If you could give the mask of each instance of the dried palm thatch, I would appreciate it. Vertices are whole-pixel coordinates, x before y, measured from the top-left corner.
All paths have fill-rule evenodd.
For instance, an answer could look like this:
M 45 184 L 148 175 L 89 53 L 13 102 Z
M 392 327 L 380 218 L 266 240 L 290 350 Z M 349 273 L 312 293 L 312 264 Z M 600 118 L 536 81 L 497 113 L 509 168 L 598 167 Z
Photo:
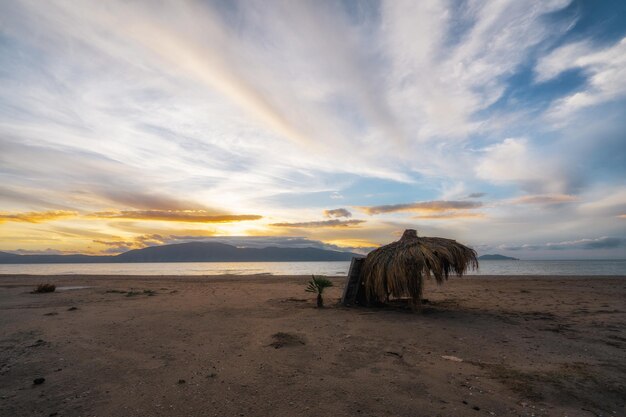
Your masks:
M 381 247 L 369 253 L 364 262 L 361 274 L 362 287 L 367 304 L 384 302 L 389 300 L 390 296 L 396 298 L 411 297 L 411 306 L 415 309 L 420 309 L 424 279 L 434 277 L 437 283 L 441 284 L 447 279 L 451 272 L 461 277 L 470 268 L 474 269 L 478 268 L 477 254 L 473 249 L 458 243 L 454 240 L 434 237 L 419 237 L 414 229 L 407 229 L 400 240 Z

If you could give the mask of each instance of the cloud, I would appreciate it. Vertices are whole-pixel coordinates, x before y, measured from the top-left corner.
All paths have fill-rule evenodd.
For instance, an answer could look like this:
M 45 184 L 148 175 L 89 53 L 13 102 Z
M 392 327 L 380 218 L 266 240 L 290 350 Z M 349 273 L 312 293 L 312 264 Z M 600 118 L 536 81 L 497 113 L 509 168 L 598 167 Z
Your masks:
M 529 153 L 527 140 L 522 138 L 507 138 L 503 142 L 485 148 L 483 158 L 476 168 L 476 172 L 478 177 L 495 182 L 504 182 L 513 181 L 526 182 L 530 181 L 535 182 L 541 181 L 543 174 L 540 170 L 537 170 L 537 163 Z
M 152 193 L 147 193 L 127 188 L 114 190 L 103 188 L 95 191 L 97 194 L 112 202 L 120 204 L 126 207 L 130 207 L 138 209 L 149 210 L 172 210 L 176 211 L 193 210 L 200 210 L 211 211 L 199 204 L 180 200 L 167 195 Z
M 97 240 L 93 240 L 93 242 L 102 245 L 109 247 L 100 253 L 107 254 L 116 254 L 125 252 L 132 249 L 136 248 L 136 245 L 133 243 L 129 243 L 121 241 L 111 241 Z
M 570 241 L 554 242 L 542 244 L 505 245 L 498 246 L 500 249 L 513 251 L 524 250 L 562 250 L 581 249 L 585 250 L 610 249 L 622 247 L 626 247 L 626 238 L 608 237 L 595 238 L 588 238 Z
M 324 210 L 324 216 L 326 217 L 335 218 L 339 218 L 344 217 L 348 218 L 352 216 L 352 213 L 348 210 L 344 208 L 340 208 L 336 209 Z
M 345 220 L 331 219 L 333 220 L 317 221 L 304 222 L 282 223 L 274 223 L 269 225 L 275 227 L 300 228 L 323 228 L 348 227 L 357 225 L 361 224 L 365 222 L 364 220 Z
M 413 218 L 420 219 L 434 219 L 432 220 L 441 219 L 460 219 L 467 218 L 465 219 L 476 218 L 485 218 L 486 216 L 482 213 L 460 212 L 451 212 L 453 213 L 429 214 L 425 214 L 416 216 Z
M 97 218 L 110 219 L 128 219 L 149 220 L 187 222 L 216 223 L 222 223 L 246 221 L 258 220 L 263 217 L 259 215 L 244 214 L 242 215 L 226 214 L 216 215 L 213 212 L 204 210 L 139 210 L 133 211 L 124 210 L 120 211 L 105 211 L 92 213 L 90 216 Z
M 127 251 L 133 249 L 138 246 L 133 242 L 129 243 L 121 241 L 113 241 L 93 240 L 93 242 L 101 245 L 108 246 L 108 248 L 101 252 L 103 253 L 109 253 L 109 254 L 126 252 Z
M 472 193 L 467 196 L 467 198 L 472 199 L 484 197 L 487 194 L 483 192 L 475 192 L 477 193 Z
M 272 236 L 210 236 L 206 237 L 190 236 L 181 236 L 174 235 L 167 237 L 177 242 L 198 241 L 206 241 L 223 243 L 239 247 L 254 248 L 277 247 L 285 247 L 298 248 L 311 247 L 330 250 L 347 251 L 353 250 L 354 248 L 325 243 L 321 241 L 299 236 L 292 237 Z
M 129 239 L 116 238 L 113 240 L 108 240 L 98 239 L 92 240 L 92 242 L 101 245 L 108 247 L 100 252 L 104 254 L 116 254 L 125 252 L 129 250 L 145 248 L 144 247 L 161 245 L 173 243 L 177 243 L 181 240 L 174 236 L 165 236 L 158 234 L 146 234 L 135 236 Z M 195 239 L 201 239 L 201 236 L 196 236 Z
M 599 190 L 590 194 L 580 206 L 580 213 L 587 215 L 592 215 L 596 217 L 601 216 L 617 216 L 623 214 L 626 210 L 626 187 L 623 186 L 619 187 L 603 187 Z
M 516 183 L 526 190 L 538 192 L 560 193 L 568 187 L 568 178 L 559 162 L 552 160 L 541 152 L 537 151 L 527 138 L 508 138 L 501 142 L 484 148 L 482 154 L 474 170 L 478 178 L 485 180 L 494 184 Z
M 310 247 L 328 250 L 343 251 L 365 253 L 373 248 L 363 247 L 341 246 L 303 237 L 259 236 L 212 236 L 190 235 L 166 235 L 152 234 L 150 235 L 142 235 L 136 236 L 129 241 L 119 240 L 106 241 L 100 240 L 94 240 L 93 242 L 108 247 L 100 253 L 107 254 L 115 254 L 124 252 L 133 249 L 138 249 L 150 246 L 192 242 L 215 242 L 227 244 L 238 247 L 245 248 L 283 247 L 288 248 L 305 248 Z
M 497 102 L 506 90 L 506 78 L 525 62 L 535 46 L 552 35 L 562 30 L 558 25 L 546 23 L 542 18 L 547 14 L 565 7 L 571 2 L 565 1 L 520 3 L 515 1 L 489 2 L 428 2 L 396 1 L 384 2 L 381 8 L 384 41 L 392 60 L 392 92 L 397 111 L 403 117 L 402 121 L 423 140 L 436 140 L 441 136 L 458 138 L 480 129 L 480 124 L 472 120 L 472 114 L 488 107 Z M 418 164 L 429 163 L 421 159 Z
M 427 201 L 411 203 L 363 207 L 359 207 L 359 209 L 370 215 L 385 213 L 404 212 L 426 213 L 446 212 L 450 211 L 469 210 L 479 208 L 483 206 L 482 202 L 468 201 Z
M 0 186 L 0 198 L 5 206 L 11 203 L 19 207 L 25 205 L 32 207 L 70 211 L 71 211 L 71 208 L 64 204 L 53 202 L 53 198 L 49 199 L 42 196 L 41 194 L 50 195 L 49 191 L 40 190 L 36 188 L 32 189 L 23 189 L 26 187 L 20 187 Z
M 545 195 L 530 195 L 524 196 L 511 200 L 511 204 L 525 204 L 548 205 L 553 205 L 557 204 L 570 203 L 574 202 L 579 201 L 579 198 L 575 196 L 564 194 L 547 194 Z
M 21 255 L 61 255 L 76 254 L 76 251 L 67 251 L 59 250 L 51 248 L 49 248 L 42 250 L 35 250 L 25 249 L 9 250 L 5 252 Z
M 31 212 L 15 213 L 0 212 L 0 223 L 5 222 L 17 222 L 38 223 L 52 221 L 64 218 L 73 217 L 77 216 L 78 212 L 70 211 L 56 210 L 58 211 Z
M 538 82 L 548 81 L 568 70 L 577 69 L 584 71 L 588 78 L 585 88 L 558 100 L 553 103 L 548 113 L 551 118 L 563 119 L 582 109 L 626 96 L 626 38 L 623 38 L 615 44 L 600 50 L 596 48 L 588 41 L 577 42 L 558 47 L 549 54 L 539 60 L 535 68 L 535 77 Z
M 128 246 L 122 245 L 118 245 L 120 246 L 116 246 L 110 247 L 100 252 L 103 254 L 108 255 L 115 255 L 126 252 L 132 249 L 133 248 Z
M 139 249 L 151 246 L 154 246 L 194 241 L 206 240 L 210 236 L 202 235 L 179 236 L 177 235 L 164 235 L 154 233 L 139 235 L 127 239 L 117 238 L 110 240 L 96 239 L 91 242 L 108 247 L 100 252 L 104 254 L 113 254 L 122 253 L 134 249 Z

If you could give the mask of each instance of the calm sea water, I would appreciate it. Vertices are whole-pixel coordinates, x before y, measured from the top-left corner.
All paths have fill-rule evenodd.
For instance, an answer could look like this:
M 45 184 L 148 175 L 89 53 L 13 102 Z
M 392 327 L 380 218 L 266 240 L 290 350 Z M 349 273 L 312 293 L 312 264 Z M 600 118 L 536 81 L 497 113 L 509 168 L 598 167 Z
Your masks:
M 350 262 L 239 262 L 235 263 L 221 262 L 207 262 L 205 263 L 157 263 L 77 264 L 0 265 L 0 274 L 51 274 L 124 275 L 220 275 L 224 274 L 241 275 L 304 275 L 314 274 L 334 276 L 347 274 Z M 626 260 L 599 261 L 595 260 L 569 260 L 565 261 L 480 261 L 480 270 L 470 272 L 470 275 L 611 275 L 626 276 Z

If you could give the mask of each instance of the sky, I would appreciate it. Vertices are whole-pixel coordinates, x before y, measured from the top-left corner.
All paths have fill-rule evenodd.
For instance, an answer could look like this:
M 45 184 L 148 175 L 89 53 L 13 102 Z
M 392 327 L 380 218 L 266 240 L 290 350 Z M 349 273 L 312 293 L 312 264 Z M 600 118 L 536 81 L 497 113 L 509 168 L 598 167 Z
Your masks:
M 146 246 L 200 240 L 216 240 L 243 246 L 311 246 L 362 253 L 397 239 L 405 228 L 417 229 L 419 235 L 451 237 L 484 253 L 499 253 L 525 259 L 626 259 L 626 2 L 621 0 L 285 1 L 273 0 L 217 1 L 0 1 L 0 251 L 24 254 L 47 253 L 114 254 Z

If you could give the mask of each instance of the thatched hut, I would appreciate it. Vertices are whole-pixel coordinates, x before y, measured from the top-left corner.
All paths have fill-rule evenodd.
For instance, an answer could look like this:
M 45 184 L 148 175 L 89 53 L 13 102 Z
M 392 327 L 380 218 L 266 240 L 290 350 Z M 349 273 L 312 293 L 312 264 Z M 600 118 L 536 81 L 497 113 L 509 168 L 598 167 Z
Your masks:
M 451 273 L 461 276 L 469 270 L 478 268 L 477 254 L 474 250 L 453 240 L 434 237 L 418 237 L 416 230 L 407 229 L 400 240 L 381 247 L 369 253 L 362 263 L 359 276 L 360 280 L 356 296 L 361 304 L 369 305 L 383 303 L 389 301 L 390 297 L 397 298 L 409 297 L 412 309 L 420 309 L 423 289 L 424 279 L 434 277 L 437 283 L 441 284 L 447 279 Z

